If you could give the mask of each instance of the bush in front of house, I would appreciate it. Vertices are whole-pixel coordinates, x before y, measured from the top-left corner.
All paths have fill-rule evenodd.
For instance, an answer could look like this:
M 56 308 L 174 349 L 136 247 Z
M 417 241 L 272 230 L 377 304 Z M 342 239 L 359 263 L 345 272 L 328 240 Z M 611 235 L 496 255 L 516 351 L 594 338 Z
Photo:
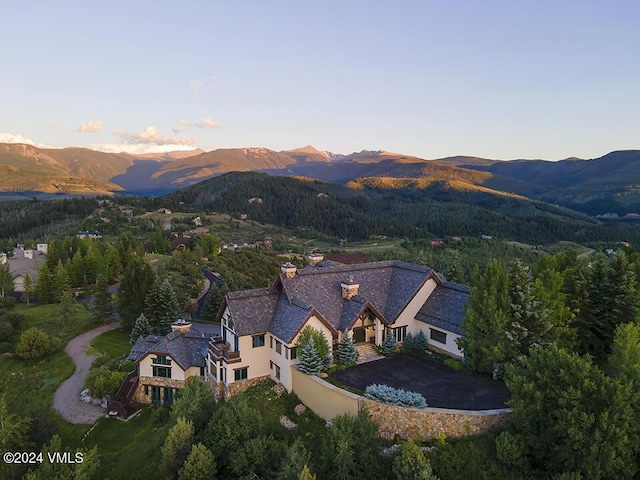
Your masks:
M 34 327 L 26 330 L 21 334 L 15 352 L 20 358 L 27 359 L 35 359 L 45 356 L 56 348 L 56 342 L 48 335 L 43 331 Z
M 324 369 L 324 363 L 315 345 L 315 340 L 311 336 L 302 349 L 299 359 L 298 369 L 304 373 L 311 375 L 318 375 Z
M 386 337 L 384 341 L 381 346 L 381 352 L 385 355 L 391 355 L 397 351 L 397 341 L 393 333 L 389 333 Z
M 445 365 L 454 370 L 459 371 L 463 370 L 464 366 L 461 361 L 457 360 L 453 358 L 445 358 L 443 362 Z
M 420 393 L 408 391 L 402 389 L 398 389 L 382 384 L 374 384 L 367 387 L 365 391 L 365 396 L 375 401 L 399 406 L 408 407 L 424 408 L 428 405 L 425 399 Z
M 93 397 L 109 397 L 115 395 L 126 376 L 126 372 L 112 371 L 104 367 L 101 367 L 92 371 L 90 377 L 86 380 L 86 385 L 89 389 Z

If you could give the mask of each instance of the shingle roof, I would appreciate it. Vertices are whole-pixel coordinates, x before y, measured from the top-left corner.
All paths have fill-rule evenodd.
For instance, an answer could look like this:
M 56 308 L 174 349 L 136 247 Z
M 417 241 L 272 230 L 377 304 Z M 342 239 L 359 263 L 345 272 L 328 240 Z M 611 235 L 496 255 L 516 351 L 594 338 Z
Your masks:
M 149 335 L 139 339 L 133 347 L 128 359 L 132 360 L 137 362 L 149 354 L 164 355 L 169 355 L 184 371 L 190 367 L 195 366 L 201 367 L 206 365 L 206 358 L 208 347 L 208 343 L 210 339 L 209 335 L 192 328 L 184 334 L 178 331 L 173 331 L 164 337 L 155 335 Z
M 313 309 L 310 305 L 295 299 L 290 304 L 285 295 L 281 295 L 277 308 L 269 329 L 272 334 L 289 343 L 304 324 L 311 314 Z
M 231 292 L 226 295 L 226 304 L 229 309 L 234 325 L 236 332 L 240 335 L 249 335 L 268 331 L 276 310 L 279 299 L 279 294 L 267 288 L 258 289 L 245 291 Z
M 465 315 L 464 307 L 469 298 L 470 292 L 470 287 L 450 282 L 445 282 L 437 287 L 429 298 L 421 308 L 415 318 L 421 321 L 460 335 L 463 335 L 462 322 Z

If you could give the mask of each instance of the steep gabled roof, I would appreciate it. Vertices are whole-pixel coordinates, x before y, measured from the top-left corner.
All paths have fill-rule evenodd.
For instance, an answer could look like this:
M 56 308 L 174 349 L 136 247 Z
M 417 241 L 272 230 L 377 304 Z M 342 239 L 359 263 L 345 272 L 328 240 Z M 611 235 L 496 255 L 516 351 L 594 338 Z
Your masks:
M 187 332 L 183 333 L 178 331 L 174 331 L 165 336 L 149 335 L 139 339 L 133 347 L 128 359 L 138 362 L 150 354 L 170 356 L 184 371 L 193 366 L 201 367 L 206 365 L 206 358 L 210 336 L 193 328 Z
M 225 298 L 225 304 L 229 309 L 234 325 L 235 330 L 238 335 L 249 335 L 268 331 L 278 305 L 279 295 L 271 289 L 265 288 L 251 290 L 232 292 L 228 293 Z
M 438 285 L 427 301 L 421 308 L 416 316 L 416 319 L 454 333 L 463 335 L 462 322 L 465 315 L 465 306 L 468 301 L 470 293 L 470 287 L 446 281 Z

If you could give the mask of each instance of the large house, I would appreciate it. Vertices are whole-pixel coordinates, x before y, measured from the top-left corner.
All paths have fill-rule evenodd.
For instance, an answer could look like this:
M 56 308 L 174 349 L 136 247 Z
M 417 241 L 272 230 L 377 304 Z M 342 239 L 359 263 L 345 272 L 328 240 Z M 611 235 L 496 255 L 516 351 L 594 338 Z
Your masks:
M 223 335 L 210 341 L 208 359 L 208 378 L 216 387 L 219 396 L 229 396 L 265 378 L 271 378 L 282 384 L 288 391 L 292 390 L 291 369 L 298 363 L 297 340 L 304 327 L 310 326 L 322 332 L 330 345 L 336 346 L 345 331 L 357 343 L 380 346 L 391 332 L 401 343 L 410 332 L 413 336 L 423 331 L 427 337 L 429 348 L 458 358 L 463 356 L 455 341 L 462 335 L 462 320 L 464 316 L 464 306 L 469 296 L 469 287 L 449 282 L 427 267 L 398 261 L 387 261 L 350 265 L 341 265 L 324 261 L 322 254 L 309 255 L 309 265 L 301 270 L 289 263 L 282 265 L 281 273 L 271 287 L 245 291 L 231 292 L 226 295 L 218 315 Z
M 7 264 L 13 280 L 15 292 L 20 293 L 24 292 L 25 281 L 28 275 L 33 285 L 37 282 L 38 272 L 46 262 L 46 257 L 48 250 L 48 244 L 37 244 L 37 250 L 25 249 L 23 245 L 16 247 L 10 257 L 3 253 L 0 254 L 0 265 Z

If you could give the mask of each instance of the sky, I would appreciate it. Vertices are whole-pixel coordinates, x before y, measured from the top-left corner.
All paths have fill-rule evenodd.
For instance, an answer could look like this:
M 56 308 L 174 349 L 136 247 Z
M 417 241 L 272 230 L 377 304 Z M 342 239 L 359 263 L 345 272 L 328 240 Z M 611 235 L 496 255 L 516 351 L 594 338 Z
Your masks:
M 50 147 L 81 146 L 107 151 L 143 152 L 201 148 L 263 147 L 281 151 L 311 144 L 321 150 L 342 153 L 364 150 L 384 150 L 433 159 L 456 155 L 470 155 L 494 159 L 534 158 L 556 160 L 569 157 L 596 158 L 614 150 L 640 149 L 640 5 L 638 1 L 421 0 L 229 1 L 35 1 L 3 3 L 0 36 L 2 71 L 0 75 L 0 142 L 21 142 Z

